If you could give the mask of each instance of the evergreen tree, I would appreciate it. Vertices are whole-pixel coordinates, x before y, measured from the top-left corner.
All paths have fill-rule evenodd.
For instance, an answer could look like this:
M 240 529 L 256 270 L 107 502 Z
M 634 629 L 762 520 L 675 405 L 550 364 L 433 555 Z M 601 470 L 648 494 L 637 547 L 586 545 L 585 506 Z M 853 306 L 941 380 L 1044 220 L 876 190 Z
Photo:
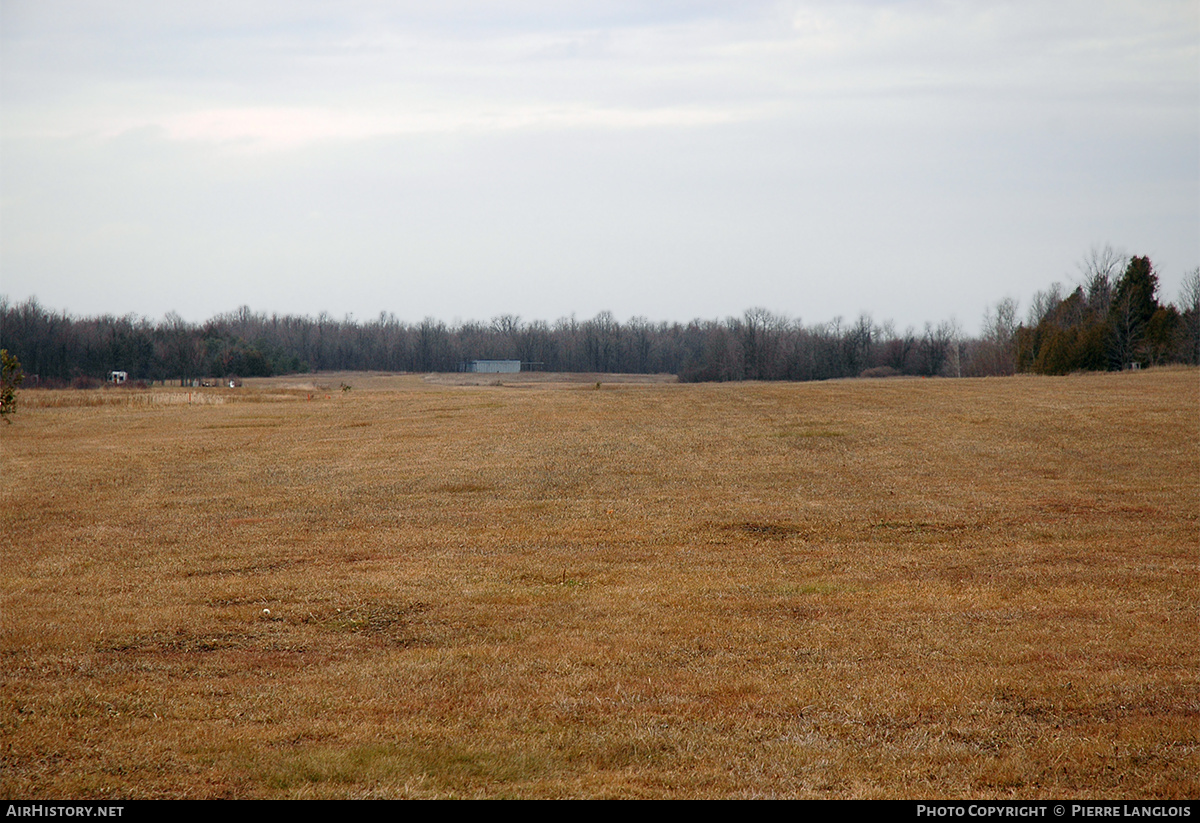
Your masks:
M 1109 367 L 1118 370 L 1129 367 L 1133 364 L 1148 365 L 1151 357 L 1146 336 L 1149 323 L 1159 307 L 1156 297 L 1158 278 L 1148 257 L 1132 257 L 1124 273 L 1118 281 L 1114 290 L 1109 312 L 1111 331 L 1109 347 Z

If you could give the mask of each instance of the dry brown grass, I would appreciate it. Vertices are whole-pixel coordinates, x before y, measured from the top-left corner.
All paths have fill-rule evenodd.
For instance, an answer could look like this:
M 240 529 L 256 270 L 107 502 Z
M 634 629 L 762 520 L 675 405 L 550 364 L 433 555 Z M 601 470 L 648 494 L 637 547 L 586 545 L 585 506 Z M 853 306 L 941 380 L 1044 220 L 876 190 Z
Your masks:
M 1195 369 L 1060 378 L 715 385 L 440 386 L 416 377 L 350 379 L 351 393 L 281 385 L 194 393 L 224 402 L 180 402 L 179 392 L 79 393 L 24 391 L 14 425 L 0 427 L 4 575 L 0 587 L 0 792 L 7 798 L 204 797 L 1194 797 L 1200 794 L 1197 586 L 1200 537 L 1200 380 Z

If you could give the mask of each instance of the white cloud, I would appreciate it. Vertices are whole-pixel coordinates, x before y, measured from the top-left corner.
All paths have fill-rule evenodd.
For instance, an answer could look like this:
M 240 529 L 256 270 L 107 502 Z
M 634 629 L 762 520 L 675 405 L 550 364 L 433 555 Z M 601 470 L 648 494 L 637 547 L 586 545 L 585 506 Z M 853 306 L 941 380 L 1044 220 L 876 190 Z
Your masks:
M 250 150 L 293 148 L 316 142 L 357 140 L 413 134 L 531 129 L 609 129 L 682 128 L 746 120 L 762 112 L 674 107 L 645 110 L 592 108 L 581 106 L 490 106 L 483 100 L 474 108 L 414 111 L 402 114 L 380 114 L 319 108 L 285 108 L 255 107 L 200 110 L 137 122 L 128 121 L 104 128 L 100 133 L 110 137 L 144 128 L 158 128 L 171 140 L 234 144 Z

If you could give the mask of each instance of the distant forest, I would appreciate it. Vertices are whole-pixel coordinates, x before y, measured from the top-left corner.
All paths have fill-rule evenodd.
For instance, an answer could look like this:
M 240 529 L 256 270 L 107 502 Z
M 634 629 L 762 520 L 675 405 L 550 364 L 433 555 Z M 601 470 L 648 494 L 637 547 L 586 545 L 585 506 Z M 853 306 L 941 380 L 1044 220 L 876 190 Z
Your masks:
M 1082 281 L 1070 292 L 1057 284 L 1034 297 L 1024 322 L 1018 322 L 1016 300 L 1003 299 L 988 310 L 980 337 L 966 337 L 953 320 L 898 332 L 889 321 L 877 325 L 868 315 L 807 326 L 759 307 L 727 319 L 669 323 L 635 317 L 622 324 L 606 311 L 588 320 L 526 321 L 511 315 L 453 326 L 432 318 L 411 325 L 386 312 L 370 321 L 256 313 L 246 306 L 195 325 L 172 313 L 157 322 L 131 315 L 77 318 L 42 307 L 34 298 L 15 304 L 0 295 L 0 346 L 21 360 L 28 387 L 95 386 L 114 370 L 126 371 L 134 382 L 261 376 L 336 370 L 407 372 L 449 372 L 474 359 L 514 359 L 544 372 L 675 373 L 684 381 L 783 380 L 807 381 L 856 376 L 985 376 L 1029 372 L 1060 374 L 1080 370 L 1112 370 L 1177 362 L 1200 363 L 1200 269 L 1188 275 L 1178 305 L 1159 302 L 1157 276 L 1148 258 L 1119 256 L 1108 248 L 1094 251 L 1081 265 Z

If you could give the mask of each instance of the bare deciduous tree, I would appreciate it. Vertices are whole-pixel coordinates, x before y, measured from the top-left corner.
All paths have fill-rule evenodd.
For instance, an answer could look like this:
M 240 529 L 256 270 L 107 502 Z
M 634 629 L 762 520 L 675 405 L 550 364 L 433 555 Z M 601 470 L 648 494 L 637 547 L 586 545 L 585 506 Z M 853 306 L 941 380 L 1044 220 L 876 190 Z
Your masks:
M 979 356 L 980 362 L 976 364 L 975 372 L 979 374 L 992 375 L 1010 375 L 1015 373 L 1015 354 L 1018 302 L 1007 296 L 985 312 Z
M 1033 297 L 1027 317 L 1027 325 L 1032 328 L 1037 326 L 1049 315 L 1055 310 L 1063 299 L 1063 286 L 1055 281 L 1047 290 L 1037 292 Z
M 1185 276 L 1180 295 L 1181 333 L 1183 351 L 1181 352 L 1183 361 L 1193 364 L 1200 364 L 1200 266 Z
M 1088 308 L 1102 317 L 1108 313 L 1111 301 L 1114 284 L 1126 267 L 1129 259 L 1125 253 L 1115 250 L 1109 244 L 1102 247 L 1094 246 L 1078 264 L 1082 277 L 1082 286 Z

